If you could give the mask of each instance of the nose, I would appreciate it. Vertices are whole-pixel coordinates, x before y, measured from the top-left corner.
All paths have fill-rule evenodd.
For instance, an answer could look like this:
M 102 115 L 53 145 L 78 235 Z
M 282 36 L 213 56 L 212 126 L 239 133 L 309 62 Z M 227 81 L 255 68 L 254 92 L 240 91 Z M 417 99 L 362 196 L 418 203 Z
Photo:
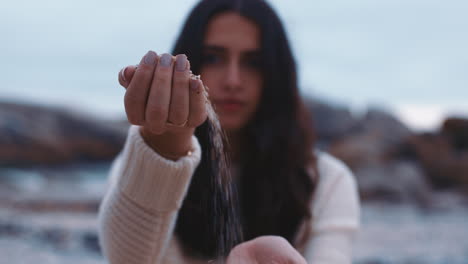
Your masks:
M 227 66 L 225 80 L 225 85 L 226 89 L 228 89 L 232 91 L 237 90 L 241 87 L 241 73 L 240 64 L 237 60 L 232 60 Z

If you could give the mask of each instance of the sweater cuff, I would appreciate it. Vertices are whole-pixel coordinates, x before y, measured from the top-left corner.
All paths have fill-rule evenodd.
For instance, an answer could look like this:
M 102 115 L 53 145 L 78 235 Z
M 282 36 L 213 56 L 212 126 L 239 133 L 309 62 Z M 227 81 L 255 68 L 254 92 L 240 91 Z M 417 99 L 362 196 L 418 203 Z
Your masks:
M 192 136 L 192 153 L 175 161 L 169 160 L 161 156 L 147 145 L 140 134 L 138 126 L 131 126 L 128 135 L 127 140 L 121 155 L 122 162 L 121 173 L 118 183 L 121 191 L 133 201 L 144 208 L 153 211 L 169 211 L 176 210 L 180 208 L 192 176 L 201 159 L 201 148 L 195 136 Z

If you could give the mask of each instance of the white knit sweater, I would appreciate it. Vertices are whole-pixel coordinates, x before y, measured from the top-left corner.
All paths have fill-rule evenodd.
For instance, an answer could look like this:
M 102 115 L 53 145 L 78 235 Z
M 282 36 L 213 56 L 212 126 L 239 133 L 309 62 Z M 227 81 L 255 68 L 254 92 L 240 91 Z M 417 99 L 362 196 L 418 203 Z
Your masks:
M 181 158 L 175 162 L 162 157 L 145 144 L 136 126 L 132 126 L 129 131 L 127 141 L 122 152 L 112 165 L 108 190 L 101 204 L 99 212 L 99 234 L 101 247 L 110 264 L 153 264 L 206 263 L 206 261 L 196 260 L 185 256 L 173 232 L 178 210 L 181 206 L 192 176 L 200 161 L 201 149 L 196 138 L 192 137 L 193 151 L 192 155 Z M 311 233 L 304 251 L 304 256 L 309 263 L 318 264 L 344 264 L 351 263 L 351 249 L 353 237 L 359 226 L 360 209 L 355 180 L 351 172 L 342 162 L 323 152 L 316 152 L 318 159 L 319 182 L 311 206 L 312 214 Z

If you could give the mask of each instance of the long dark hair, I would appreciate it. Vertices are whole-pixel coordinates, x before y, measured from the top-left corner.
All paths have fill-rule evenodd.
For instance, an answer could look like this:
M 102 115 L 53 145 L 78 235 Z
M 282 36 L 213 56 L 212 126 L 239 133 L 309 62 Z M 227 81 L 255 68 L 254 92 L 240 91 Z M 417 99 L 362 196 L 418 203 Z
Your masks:
M 317 181 L 316 159 L 312 151 L 315 139 L 315 135 L 311 126 L 311 119 L 303 104 L 298 91 L 296 65 L 281 21 L 269 5 L 264 0 L 202 0 L 194 8 L 189 15 L 174 47 L 173 54 L 186 54 L 190 60 L 192 72 L 199 74 L 203 61 L 202 50 L 206 27 L 212 17 L 223 12 L 232 11 L 255 22 L 261 30 L 261 69 L 264 80 L 261 102 L 254 117 L 243 130 L 244 140 L 241 150 L 240 179 L 238 186 L 240 193 L 240 215 L 244 239 L 248 240 L 263 235 L 277 235 L 285 238 L 296 247 L 301 246 L 297 236 L 302 223 L 310 219 L 311 215 L 310 203 Z M 209 137 L 210 124 L 206 123 L 197 128 L 195 133 L 202 147 L 203 153 L 201 163 L 196 170 L 178 217 L 175 232 L 185 250 L 193 255 L 209 258 L 214 256 L 218 250 L 217 239 L 218 234 L 211 226 L 221 219 L 214 219 L 217 213 L 206 204 L 216 190 L 210 182 L 216 167 L 211 151 L 213 147 Z M 313 177 L 307 171 L 309 164 L 315 170 Z

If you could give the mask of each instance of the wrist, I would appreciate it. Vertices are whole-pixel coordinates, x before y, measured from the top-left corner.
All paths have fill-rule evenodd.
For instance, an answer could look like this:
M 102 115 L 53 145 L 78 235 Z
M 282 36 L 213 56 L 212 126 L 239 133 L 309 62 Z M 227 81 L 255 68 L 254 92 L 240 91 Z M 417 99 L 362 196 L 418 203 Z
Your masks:
M 166 158 L 174 161 L 182 157 L 191 155 L 193 149 L 192 143 L 192 139 L 193 131 L 168 132 L 159 135 L 151 132 L 144 127 L 142 125 L 139 130 L 139 131 L 143 139 L 147 145 L 160 155 Z

